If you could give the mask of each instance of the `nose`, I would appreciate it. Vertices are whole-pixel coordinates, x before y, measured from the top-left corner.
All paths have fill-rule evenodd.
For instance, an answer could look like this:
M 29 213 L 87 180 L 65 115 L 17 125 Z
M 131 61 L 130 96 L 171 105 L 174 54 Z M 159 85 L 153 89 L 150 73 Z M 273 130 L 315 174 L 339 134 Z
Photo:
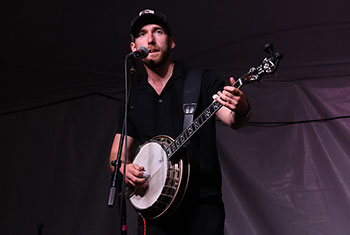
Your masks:
M 148 35 L 147 33 L 147 40 L 148 44 L 153 44 L 154 42 L 154 37 L 153 33 L 149 33 Z

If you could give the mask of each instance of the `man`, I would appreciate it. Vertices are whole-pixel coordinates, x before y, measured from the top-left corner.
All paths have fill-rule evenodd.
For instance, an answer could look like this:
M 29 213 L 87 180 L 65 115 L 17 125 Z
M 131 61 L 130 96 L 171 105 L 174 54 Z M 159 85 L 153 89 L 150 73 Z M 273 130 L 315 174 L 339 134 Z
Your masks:
M 141 47 L 146 47 L 149 51 L 148 56 L 142 60 L 146 75 L 136 84 L 131 93 L 129 102 L 127 147 L 129 160 L 126 165 L 125 180 L 127 184 L 133 186 L 137 192 L 146 191 L 148 186 L 147 180 L 143 175 L 144 167 L 132 163 L 132 155 L 136 147 L 155 136 L 162 134 L 176 138 L 183 130 L 184 114 L 182 109 L 183 99 L 183 84 L 189 70 L 181 64 L 172 59 L 171 52 L 175 45 L 167 19 L 163 14 L 148 9 L 143 11 L 132 21 L 130 50 L 134 51 Z M 150 220 L 139 217 L 139 234 L 163 234 L 206 234 L 210 235 L 223 234 L 224 222 L 225 215 L 221 192 L 221 172 L 215 142 L 215 118 L 211 118 L 191 139 L 189 149 L 192 154 L 189 158 L 191 169 L 189 185 L 182 203 L 172 215 Z M 222 121 L 231 128 L 240 128 L 248 122 L 250 115 L 250 106 L 242 91 L 231 86 L 225 86 L 224 81 L 211 71 L 205 70 L 202 75 L 199 100 L 195 115 L 199 114 L 213 102 L 212 95 L 217 94 L 216 100 L 224 106 L 215 115 Z M 115 160 L 118 150 L 121 127 L 120 125 L 114 140 L 110 157 L 111 161 Z M 122 164 L 119 171 L 124 174 L 124 165 Z M 232 76 L 229 83 L 234 84 Z

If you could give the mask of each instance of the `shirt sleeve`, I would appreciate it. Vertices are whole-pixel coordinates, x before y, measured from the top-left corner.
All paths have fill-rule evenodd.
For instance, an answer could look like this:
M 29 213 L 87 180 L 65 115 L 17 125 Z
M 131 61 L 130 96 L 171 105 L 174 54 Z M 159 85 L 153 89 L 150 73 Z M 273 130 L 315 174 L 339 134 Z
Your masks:
M 205 70 L 202 77 L 202 94 L 206 95 L 207 102 L 208 106 L 212 101 L 212 96 L 218 92 L 218 91 L 222 91 L 225 85 L 226 85 L 224 79 L 221 78 L 221 77 L 211 70 Z
M 116 134 L 117 133 L 121 134 L 122 132 L 123 127 L 124 123 L 124 112 L 125 114 L 124 108 L 124 104 L 120 109 L 117 126 L 116 130 Z M 134 137 L 132 138 L 137 139 L 137 133 L 135 128 L 130 118 L 128 118 L 127 123 L 128 128 L 127 129 L 127 136 Z

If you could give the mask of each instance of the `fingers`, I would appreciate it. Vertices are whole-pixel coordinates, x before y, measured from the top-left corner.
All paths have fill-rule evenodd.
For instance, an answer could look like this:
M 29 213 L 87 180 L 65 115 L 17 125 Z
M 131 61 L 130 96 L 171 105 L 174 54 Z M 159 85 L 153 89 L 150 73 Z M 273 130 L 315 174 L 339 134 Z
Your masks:
M 234 87 L 235 81 L 233 77 L 230 77 L 229 81 L 230 81 L 231 86 L 225 86 L 223 91 L 219 91 L 217 94 L 218 94 L 218 97 L 216 99 L 218 102 L 230 109 L 233 110 L 237 109 L 237 106 L 240 106 L 241 99 L 244 98 L 244 93 L 239 89 Z
M 223 91 L 220 91 L 217 93 L 219 97 L 218 96 L 217 101 L 228 108 L 232 110 L 235 110 L 243 93 L 243 92 L 236 88 L 230 86 L 226 86 Z
M 147 183 L 147 178 L 144 177 L 144 167 L 139 166 L 136 164 L 127 164 L 126 167 L 125 181 L 134 187 L 137 186 L 143 185 L 145 188 Z
M 232 86 L 225 86 L 224 89 L 224 91 L 226 91 L 236 96 L 242 96 L 243 94 L 243 92 L 239 89 L 236 88 Z
M 139 166 L 136 164 L 127 164 L 126 166 L 126 170 L 125 179 L 126 183 L 134 187 L 134 191 L 135 195 L 144 196 L 149 186 L 148 179 L 148 178 L 144 176 L 144 171 L 145 171 L 144 167 Z
M 237 97 L 236 97 L 230 92 L 224 90 L 223 92 L 220 91 L 217 93 L 219 97 L 217 99 L 218 102 L 230 109 L 233 110 L 235 109 L 238 102 Z
M 223 89 L 227 89 L 226 90 L 231 92 L 238 96 L 242 96 L 243 94 L 243 92 L 242 91 L 238 89 L 233 86 L 236 82 L 234 78 L 232 77 L 229 78 L 229 79 L 231 86 L 227 86 Z
M 231 86 L 234 85 L 235 81 L 236 80 L 232 77 L 229 78 L 229 79 Z

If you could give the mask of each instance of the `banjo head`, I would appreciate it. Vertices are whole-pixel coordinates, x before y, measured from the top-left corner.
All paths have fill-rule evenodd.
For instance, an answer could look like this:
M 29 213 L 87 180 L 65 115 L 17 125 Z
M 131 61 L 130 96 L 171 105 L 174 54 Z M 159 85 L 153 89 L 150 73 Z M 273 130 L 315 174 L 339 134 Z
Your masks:
M 168 168 L 167 163 L 167 155 L 163 148 L 161 144 L 151 141 L 142 146 L 139 152 L 136 156 L 133 162 L 134 163 L 145 168 L 144 174 L 150 175 L 149 182 L 149 186 L 145 195 L 143 196 L 133 195 L 130 200 L 134 207 L 139 210 L 143 210 L 148 208 L 152 206 L 157 200 L 162 191 L 164 185 L 166 180 L 167 172 Z

